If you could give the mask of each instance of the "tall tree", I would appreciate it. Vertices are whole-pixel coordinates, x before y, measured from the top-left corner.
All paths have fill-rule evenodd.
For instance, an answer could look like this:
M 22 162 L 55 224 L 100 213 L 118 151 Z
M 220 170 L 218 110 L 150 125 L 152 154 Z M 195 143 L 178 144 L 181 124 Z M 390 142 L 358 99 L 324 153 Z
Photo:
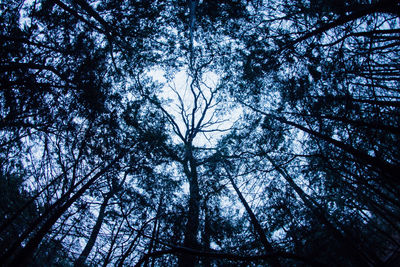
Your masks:
M 0 3 L 0 197 L 0 262 L 5 266 L 46 265 L 106 266 L 143 265 L 160 266 L 278 265 L 378 266 L 392 264 L 399 251 L 400 188 L 399 177 L 400 163 L 399 26 L 400 4 L 387 0 L 365 1 L 287 0 L 215 1 L 208 0 L 150 1 L 39 0 L 35 1 L 6 1 Z

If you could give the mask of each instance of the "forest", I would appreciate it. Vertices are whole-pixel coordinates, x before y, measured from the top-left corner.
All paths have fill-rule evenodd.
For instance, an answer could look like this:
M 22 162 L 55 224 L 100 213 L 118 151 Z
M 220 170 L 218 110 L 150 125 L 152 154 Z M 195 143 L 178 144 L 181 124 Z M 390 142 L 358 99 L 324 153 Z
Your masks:
M 0 0 L 0 266 L 180 266 L 272 266 L 400 266 L 400 2 L 394 0 L 102 0 Z

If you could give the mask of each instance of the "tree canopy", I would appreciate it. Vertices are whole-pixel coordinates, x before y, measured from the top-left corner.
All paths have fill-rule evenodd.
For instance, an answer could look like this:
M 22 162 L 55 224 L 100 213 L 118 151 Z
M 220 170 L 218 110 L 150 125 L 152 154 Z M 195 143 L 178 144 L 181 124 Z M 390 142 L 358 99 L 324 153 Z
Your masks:
M 5 0 L 0 4 L 0 266 L 351 266 L 398 266 L 400 250 L 400 2 L 387 0 L 354 1 L 298 0 L 203 1 L 109 0 Z

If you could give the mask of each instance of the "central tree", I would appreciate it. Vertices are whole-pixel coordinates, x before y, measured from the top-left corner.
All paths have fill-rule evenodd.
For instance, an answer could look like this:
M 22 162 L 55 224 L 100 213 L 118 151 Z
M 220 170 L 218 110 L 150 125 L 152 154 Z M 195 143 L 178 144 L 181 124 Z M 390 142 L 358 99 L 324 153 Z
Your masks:
M 153 266 L 275 266 L 394 266 L 399 253 L 400 217 L 400 90 L 399 2 L 387 0 L 353 0 L 339 1 L 317 0 L 222 1 L 206 0 L 103 0 L 5 0 L 0 2 L 0 263 L 5 266 Z

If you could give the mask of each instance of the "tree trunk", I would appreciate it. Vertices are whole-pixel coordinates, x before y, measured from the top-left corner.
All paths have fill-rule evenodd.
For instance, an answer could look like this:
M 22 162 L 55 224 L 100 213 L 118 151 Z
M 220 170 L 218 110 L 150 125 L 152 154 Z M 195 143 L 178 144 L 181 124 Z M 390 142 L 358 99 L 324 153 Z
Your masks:
M 190 148 L 188 148 L 186 162 L 184 165 L 184 172 L 188 179 L 189 183 L 189 208 L 187 216 L 187 222 L 185 227 L 184 238 L 184 242 L 183 244 L 185 248 L 198 249 L 199 247 L 197 236 L 199 228 L 200 201 L 200 196 L 198 180 L 198 175 L 195 162 Z M 190 255 L 184 254 L 179 257 L 178 263 L 180 267 L 194 266 L 197 262 L 196 258 Z
M 357 266 L 358 262 L 364 266 L 370 266 L 369 262 L 366 257 L 357 247 L 351 239 L 344 235 L 328 220 L 324 214 L 323 209 L 315 202 L 309 199 L 308 195 L 301 189 L 287 173 L 287 172 L 280 167 L 272 158 L 266 155 L 267 158 L 271 163 L 275 169 L 289 184 L 299 196 L 302 200 L 305 205 L 312 211 L 314 215 L 320 222 L 322 224 L 326 226 L 328 231 L 331 235 L 341 246 L 343 255 L 347 258 L 352 259 Z
M 50 230 L 51 228 L 67 209 L 86 192 L 87 189 L 92 185 L 103 175 L 111 168 L 113 167 L 115 163 L 119 161 L 126 153 L 122 153 L 104 168 L 94 176 L 84 185 L 63 205 L 57 208 L 57 209 L 43 224 L 40 228 L 31 239 L 27 242 L 26 246 L 17 253 L 16 254 L 11 263 L 11 266 L 26 266 L 26 263 L 30 261 L 32 257 L 38 246 L 44 237 Z M 12 256 L 7 253 L 8 257 Z
M 106 255 L 103 262 L 102 267 L 106 267 L 109 264 L 112 252 L 113 252 L 114 246 L 117 240 L 119 234 L 123 225 L 124 220 L 121 220 L 121 223 L 120 223 L 116 232 L 114 236 L 115 225 L 113 228 L 112 233 L 113 238 L 112 238 L 110 246 Z
M 204 225 L 203 242 L 203 250 L 205 251 L 209 251 L 210 249 L 210 234 L 211 230 L 210 219 L 210 213 L 207 206 L 207 202 L 205 201 L 204 207 L 205 219 Z M 211 267 L 211 259 L 209 258 L 204 258 L 203 262 L 203 266 L 206 267 Z
M 158 220 L 161 213 L 162 208 L 163 196 L 163 194 L 160 198 L 157 210 L 152 232 L 151 240 L 150 240 L 147 254 L 149 254 L 153 251 L 155 240 L 157 239 L 158 235 L 159 220 Z M 146 259 L 145 263 L 144 261 L 144 266 L 148 266 L 148 259 Z M 153 257 L 152 260 L 154 260 Z
M 65 203 L 73 191 L 78 186 L 92 174 L 97 168 L 95 168 L 91 171 L 75 185 L 72 187 L 64 194 L 54 203 L 46 208 L 42 215 L 41 215 L 31 223 L 25 231 L 18 237 L 17 237 L 15 242 L 9 246 L 9 249 L 2 254 L 1 253 L 0 262 L 4 262 L 8 261 L 13 254 L 21 247 L 21 243 L 27 239 L 35 230 L 37 228 L 49 217 L 59 208 Z
M 74 264 L 75 267 L 84 266 L 85 262 L 91 251 L 94 245 L 102 225 L 104 219 L 106 214 L 105 213 L 106 208 L 108 204 L 109 200 L 112 196 L 112 192 L 109 192 L 104 198 L 102 205 L 101 203 L 99 214 L 90 236 L 86 245 L 82 252 Z
M 379 158 L 371 156 L 363 151 L 356 149 L 352 146 L 315 131 L 307 128 L 299 124 L 292 122 L 280 117 L 273 116 L 271 117 L 285 124 L 290 125 L 324 141 L 325 141 L 342 150 L 350 154 L 357 160 L 365 164 L 369 165 L 378 169 L 382 175 L 385 180 L 395 185 L 400 185 L 399 179 L 400 167 L 387 162 Z
M 237 186 L 234 181 L 228 170 L 225 168 L 228 177 L 242 204 L 245 208 L 249 216 L 254 228 L 257 232 L 258 236 L 264 247 L 266 253 L 268 254 L 272 254 L 275 252 L 274 249 L 268 240 L 262 227 L 245 199 Z M 269 262 L 270 262 L 271 266 L 276 267 L 282 266 L 277 258 L 271 258 Z
M 139 231 L 135 237 L 130 244 L 130 245 L 126 251 L 124 252 L 119 261 L 117 266 L 119 267 L 123 267 L 125 261 L 132 252 L 137 244 L 137 242 L 141 236 L 142 234 L 143 229 L 147 224 L 146 222 Z
M 400 134 L 400 128 L 395 126 L 387 125 L 381 123 L 376 121 L 374 122 L 368 122 L 360 120 L 355 120 L 349 119 L 345 117 L 341 117 L 328 115 L 323 115 L 317 114 L 313 115 L 295 114 L 302 117 L 312 117 L 321 119 L 325 119 L 342 122 L 346 124 L 353 125 L 351 126 L 357 127 L 381 130 L 387 132 L 387 133 Z

